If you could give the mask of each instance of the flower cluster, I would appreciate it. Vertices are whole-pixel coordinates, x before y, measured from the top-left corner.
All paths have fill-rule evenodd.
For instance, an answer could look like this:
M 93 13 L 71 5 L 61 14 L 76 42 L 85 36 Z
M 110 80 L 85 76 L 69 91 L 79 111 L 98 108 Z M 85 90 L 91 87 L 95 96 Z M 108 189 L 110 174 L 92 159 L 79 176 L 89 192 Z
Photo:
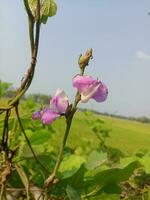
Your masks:
M 81 76 L 82 75 L 76 75 L 73 79 L 73 87 L 77 88 L 77 90 L 79 93 L 81 97 L 81 102 L 83 103 L 87 102 L 91 98 L 97 101 L 98 102 L 102 102 L 106 100 L 108 93 L 108 91 L 107 86 L 100 81 L 98 80 L 96 80 L 90 76 L 85 75 Z M 49 108 L 45 108 L 33 113 L 32 118 L 34 120 L 39 119 L 43 122 L 42 123 L 47 125 L 52 123 L 52 122 L 58 118 L 63 114 L 65 114 L 69 105 L 69 103 L 68 99 L 63 90 L 59 89 L 58 89 L 55 95 L 50 101 L 50 106 Z
M 47 125 L 52 123 L 55 119 L 59 118 L 63 113 L 64 115 L 67 109 L 69 104 L 68 99 L 63 90 L 59 89 L 58 89 L 55 95 L 50 101 L 50 108 L 45 108 L 33 113 L 32 118 L 34 120 L 39 119 L 41 120 L 43 124 Z

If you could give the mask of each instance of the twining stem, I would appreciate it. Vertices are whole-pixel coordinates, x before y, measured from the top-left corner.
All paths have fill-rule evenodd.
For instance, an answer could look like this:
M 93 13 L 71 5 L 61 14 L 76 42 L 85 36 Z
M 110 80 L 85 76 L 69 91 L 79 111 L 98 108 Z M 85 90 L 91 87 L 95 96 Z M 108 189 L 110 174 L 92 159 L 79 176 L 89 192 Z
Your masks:
M 89 193 L 81 196 L 83 198 L 81 199 L 86 199 L 91 196 L 93 196 L 100 190 L 101 186 L 97 185 L 95 189 Z
M 61 144 L 59 153 L 57 159 L 55 166 L 53 171 L 50 175 L 46 180 L 45 182 L 45 186 L 48 187 L 49 185 L 49 184 L 53 183 L 54 179 L 55 179 L 56 175 L 61 163 L 63 155 L 64 149 L 67 139 L 71 126 L 72 120 L 75 112 L 71 112 L 69 117 L 68 118 L 67 120 L 66 118 L 66 128 L 64 136 Z
M 30 42 L 31 50 L 31 56 L 33 54 L 34 46 L 34 21 L 33 21 L 29 18 L 28 17 L 29 29 Z
M 34 48 L 34 25 L 35 21 L 29 6 L 28 1 L 29 0 L 24 0 L 24 4 L 26 11 L 28 15 L 29 32 L 30 41 L 31 51 L 31 55 L 32 55 Z
M 78 92 L 77 92 L 73 106 L 70 113 L 66 119 L 66 128 L 62 143 L 60 148 L 60 152 L 58 156 L 57 160 L 53 173 L 54 174 L 56 175 L 57 172 L 61 163 L 63 155 L 64 148 L 66 143 L 69 132 L 71 127 L 72 121 L 73 118 L 77 108 L 77 105 L 80 100 L 80 96 Z
M 57 161 L 53 172 L 56 176 L 56 174 L 58 170 L 62 159 L 63 153 L 63 152 L 66 142 L 70 129 L 73 116 L 73 114 L 70 118 L 70 120 L 68 120 L 65 132 L 63 140 L 60 148 L 60 152 L 58 156 Z
M 10 114 L 10 110 L 7 110 L 6 113 L 4 123 L 3 133 L 2 138 L 2 147 L 5 148 L 6 148 L 5 150 L 7 150 L 7 148 L 8 143 L 7 145 L 8 137 L 8 131 L 9 133 L 8 121 Z
M 4 191 L 4 187 L 5 187 L 3 183 L 0 188 L 0 200 L 2 200 Z
M 64 136 L 61 144 L 59 153 L 57 159 L 53 172 L 50 175 L 45 181 L 45 186 L 47 189 L 49 185 L 54 183 L 55 181 L 56 175 L 61 163 L 63 157 L 64 149 L 68 137 L 72 122 L 72 120 L 76 111 L 77 107 L 78 104 L 81 99 L 79 92 L 77 92 L 75 98 L 74 103 L 71 109 L 70 111 L 69 109 L 69 113 L 66 113 L 66 128 Z M 84 73 L 84 71 L 85 67 L 84 67 L 82 68 L 81 69 L 80 74 L 83 75 Z
M 51 184 L 55 183 L 57 179 L 55 179 L 56 177 L 57 172 L 59 169 L 63 156 L 64 148 L 66 144 L 67 138 L 68 137 L 71 126 L 72 120 L 76 111 L 77 107 L 78 104 L 81 99 L 80 93 L 78 92 L 77 91 L 75 98 L 73 106 L 68 111 L 65 115 L 66 117 L 66 128 L 65 132 L 60 149 L 55 166 L 53 171 L 50 175 L 45 181 L 45 190 L 47 195 L 48 186 Z M 80 75 L 83 76 L 84 74 L 85 68 L 88 64 L 90 59 L 92 59 L 93 58 L 92 53 L 92 49 L 88 49 L 85 55 L 84 56 L 80 55 L 78 61 L 79 66 L 80 70 Z
M 6 105 L 5 110 L 11 109 L 25 93 L 29 87 L 32 81 L 36 64 L 38 49 L 39 45 L 40 29 L 40 0 L 37 0 L 36 10 L 36 14 L 35 19 L 33 17 L 28 5 L 28 1 L 26 0 L 24 0 L 26 11 L 27 9 L 27 12 L 29 20 L 29 34 L 30 38 L 31 52 L 32 57 L 30 66 L 27 72 L 27 74 L 23 79 L 19 88 L 17 91 L 16 96 L 9 101 L 7 107 Z M 35 32 L 35 41 L 34 38 L 34 20 L 36 21 Z M 0 110 L 2 110 L 4 109 L 0 107 Z
M 16 115 L 19 123 L 20 128 L 25 138 L 30 149 L 32 153 L 34 158 L 39 165 L 44 169 L 46 173 L 49 173 L 45 166 L 39 161 L 33 149 L 27 136 L 22 123 L 21 120 L 19 113 L 18 106 L 18 104 L 15 108 Z

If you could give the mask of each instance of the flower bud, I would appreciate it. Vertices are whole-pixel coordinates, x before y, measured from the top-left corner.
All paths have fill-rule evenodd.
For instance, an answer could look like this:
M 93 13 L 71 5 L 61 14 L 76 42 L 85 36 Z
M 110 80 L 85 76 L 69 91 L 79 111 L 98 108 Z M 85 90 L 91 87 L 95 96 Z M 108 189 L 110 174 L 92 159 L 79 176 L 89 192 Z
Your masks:
M 89 61 L 89 60 L 93 58 L 92 53 L 92 48 L 88 49 L 84 55 L 81 54 L 78 61 L 79 65 L 81 69 L 86 67 L 88 65 Z

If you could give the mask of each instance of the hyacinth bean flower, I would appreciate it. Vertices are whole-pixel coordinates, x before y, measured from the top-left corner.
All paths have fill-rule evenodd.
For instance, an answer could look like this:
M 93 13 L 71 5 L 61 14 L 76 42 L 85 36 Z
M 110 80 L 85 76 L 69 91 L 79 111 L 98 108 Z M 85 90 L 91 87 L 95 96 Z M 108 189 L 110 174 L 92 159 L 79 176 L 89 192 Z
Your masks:
M 41 111 L 37 111 L 32 114 L 32 118 L 33 120 L 40 119 L 41 119 Z
M 85 76 L 77 75 L 73 78 L 73 87 L 77 88 L 77 89 L 81 96 L 81 102 L 85 103 L 86 102 L 91 98 L 97 101 L 98 102 L 102 102 L 106 100 L 108 93 L 108 91 L 107 86 L 100 81 L 98 80 L 96 80 L 90 76 L 84 75 Z
M 40 119 L 42 123 L 46 125 L 50 124 L 63 114 L 65 113 L 67 109 L 69 104 L 68 99 L 63 90 L 59 89 L 56 92 L 55 96 L 50 100 L 50 108 L 45 108 L 40 110 L 33 113 L 32 118 L 33 120 Z
M 57 93 L 55 95 L 50 101 L 50 107 L 54 112 L 64 114 L 66 111 L 68 107 L 68 98 L 65 94 L 63 90 L 59 89 L 55 92 Z
M 46 109 L 44 113 L 43 111 L 43 115 L 42 113 L 41 118 L 42 123 L 46 125 L 50 124 L 54 121 L 59 117 L 60 117 L 60 114 L 54 112 L 54 111 L 50 109 Z

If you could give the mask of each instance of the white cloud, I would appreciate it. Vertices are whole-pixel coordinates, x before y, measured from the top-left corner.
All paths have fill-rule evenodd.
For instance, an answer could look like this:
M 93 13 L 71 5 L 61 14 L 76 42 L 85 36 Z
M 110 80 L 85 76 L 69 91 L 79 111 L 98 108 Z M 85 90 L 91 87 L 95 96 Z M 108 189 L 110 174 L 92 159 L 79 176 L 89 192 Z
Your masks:
M 141 50 L 138 50 L 135 54 L 136 58 L 141 61 L 150 61 L 150 55 Z

